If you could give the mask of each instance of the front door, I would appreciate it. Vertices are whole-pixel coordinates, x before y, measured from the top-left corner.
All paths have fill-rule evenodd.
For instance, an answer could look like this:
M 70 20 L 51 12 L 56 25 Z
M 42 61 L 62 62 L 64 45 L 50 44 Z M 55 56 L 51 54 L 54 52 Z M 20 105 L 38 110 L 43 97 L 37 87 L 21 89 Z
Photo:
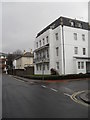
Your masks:
M 90 62 L 86 62 L 86 73 L 90 73 Z

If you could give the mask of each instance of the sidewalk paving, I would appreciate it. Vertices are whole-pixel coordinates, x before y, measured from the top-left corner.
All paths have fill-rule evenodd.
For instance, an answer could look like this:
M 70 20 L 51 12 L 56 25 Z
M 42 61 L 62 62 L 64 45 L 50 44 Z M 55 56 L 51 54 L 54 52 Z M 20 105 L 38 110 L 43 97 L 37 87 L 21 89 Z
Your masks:
M 84 101 L 86 103 L 90 104 L 90 91 L 86 92 L 85 92 L 81 94 L 80 95 L 80 99 Z
M 76 81 L 77 79 L 77 81 L 84 80 L 88 80 L 88 78 L 84 78 L 74 79 L 67 79 L 63 80 L 65 79 L 61 80 L 38 80 L 26 78 L 18 76 L 13 76 L 16 78 L 22 80 L 26 82 L 34 82 L 38 83 L 38 82 L 51 83 L 64 82 Z

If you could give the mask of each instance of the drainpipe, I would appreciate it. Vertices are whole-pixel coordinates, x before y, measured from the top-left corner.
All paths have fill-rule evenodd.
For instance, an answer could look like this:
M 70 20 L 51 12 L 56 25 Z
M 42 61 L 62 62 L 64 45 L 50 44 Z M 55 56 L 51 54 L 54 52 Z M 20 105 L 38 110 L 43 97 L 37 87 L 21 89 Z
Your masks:
M 63 21 L 61 21 L 62 31 L 62 38 L 63 50 L 63 66 L 64 76 L 65 74 L 65 54 L 64 41 L 64 34 L 63 25 Z

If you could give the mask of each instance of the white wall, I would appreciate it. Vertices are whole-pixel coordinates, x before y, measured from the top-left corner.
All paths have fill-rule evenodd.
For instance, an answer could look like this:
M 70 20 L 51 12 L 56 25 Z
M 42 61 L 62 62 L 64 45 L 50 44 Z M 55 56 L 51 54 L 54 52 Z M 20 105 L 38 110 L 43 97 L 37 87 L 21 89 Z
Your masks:
M 74 57 L 73 59 L 74 55 L 76 57 L 88 57 L 88 32 L 89 31 L 85 30 L 74 28 L 64 26 L 64 34 L 65 48 L 65 56 L 66 70 L 66 74 L 75 74 L 76 73 L 75 62 Z M 78 55 L 74 54 L 74 47 L 78 47 L 78 54 L 76 54 Z M 86 55 L 83 55 L 82 48 L 86 48 Z M 74 38 L 73 33 L 77 33 L 77 40 L 74 40 Z M 85 41 L 82 40 L 82 34 L 85 34 Z
M 88 57 L 88 55 L 90 52 L 88 50 L 88 44 L 90 45 L 88 42 L 88 31 L 86 30 L 81 29 L 77 28 L 67 27 L 69 26 L 64 26 L 64 42 L 65 58 L 65 74 L 75 74 L 81 72 L 85 73 L 86 71 L 86 66 L 84 70 L 78 70 L 77 67 L 77 60 L 73 57 Z M 63 27 L 59 26 L 58 27 L 52 30 L 53 29 L 50 29 L 45 32 L 37 38 L 36 37 L 35 44 L 35 50 L 36 48 L 36 43 L 38 40 L 38 46 L 39 44 L 39 40 L 41 40 L 47 36 L 48 34 L 49 38 L 49 49 L 50 65 L 50 69 L 53 68 L 55 68 L 57 70 L 56 66 L 56 62 L 59 62 L 59 71 L 58 69 L 59 74 L 64 74 L 63 63 L 64 65 L 63 60 L 63 49 L 62 32 L 62 28 Z M 74 52 L 74 47 L 78 47 L 78 53 L 77 56 Z M 59 56 L 56 56 L 56 47 L 59 47 Z M 42 74 L 42 71 L 37 71 L 36 69 L 36 65 L 35 68 L 35 74 Z M 55 35 L 55 33 L 58 33 L 59 37 L 59 40 L 56 40 Z M 72 34 L 77 33 L 77 40 L 74 40 L 74 35 Z M 83 50 L 81 49 L 86 48 L 86 55 L 83 55 Z M 82 40 L 82 34 L 85 34 L 85 41 Z M 48 71 L 45 70 L 44 72 L 45 74 L 50 73 L 50 70 Z M 83 60 L 83 61 L 85 62 L 85 66 L 86 64 L 85 60 Z M 90 49 L 90 46 L 89 47 Z

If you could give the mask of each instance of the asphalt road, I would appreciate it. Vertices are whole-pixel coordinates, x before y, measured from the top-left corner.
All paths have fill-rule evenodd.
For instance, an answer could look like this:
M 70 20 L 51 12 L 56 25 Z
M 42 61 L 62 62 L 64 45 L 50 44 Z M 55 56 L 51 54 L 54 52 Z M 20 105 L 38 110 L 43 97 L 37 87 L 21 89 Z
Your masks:
M 88 80 L 73 81 L 67 82 L 49 83 L 35 83 L 35 84 L 23 82 L 18 79 L 14 78 L 12 77 L 14 76 L 4 75 L 3 74 L 2 85 L 3 83 L 2 94 L 3 94 L 2 99 L 2 114 L 3 118 L 88 118 L 88 109 L 87 105 L 82 104 L 82 102 L 74 101 L 76 100 L 71 99 L 73 94 L 79 91 L 86 90 L 88 89 Z

